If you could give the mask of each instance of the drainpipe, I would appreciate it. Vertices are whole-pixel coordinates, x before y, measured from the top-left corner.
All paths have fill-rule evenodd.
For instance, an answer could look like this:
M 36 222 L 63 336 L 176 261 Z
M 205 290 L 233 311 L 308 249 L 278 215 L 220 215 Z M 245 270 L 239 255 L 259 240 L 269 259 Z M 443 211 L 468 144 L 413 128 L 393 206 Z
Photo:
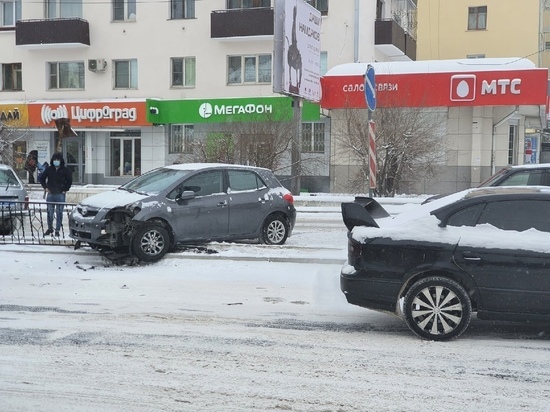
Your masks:
M 354 21 L 354 61 L 355 63 L 359 62 L 359 8 L 359 0 L 355 0 Z
M 496 131 L 497 127 L 498 127 L 507 121 L 513 116 L 518 113 L 519 109 L 519 106 L 516 106 L 514 110 L 499 121 L 493 125 L 492 139 L 491 160 L 491 175 L 493 175 L 496 171 L 495 159 L 496 153 Z

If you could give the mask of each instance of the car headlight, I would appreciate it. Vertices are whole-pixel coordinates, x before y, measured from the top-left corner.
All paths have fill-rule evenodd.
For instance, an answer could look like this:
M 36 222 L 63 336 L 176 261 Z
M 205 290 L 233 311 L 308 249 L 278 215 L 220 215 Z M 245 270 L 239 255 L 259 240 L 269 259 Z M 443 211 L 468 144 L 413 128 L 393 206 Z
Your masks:
M 140 201 L 137 201 L 130 204 L 126 205 L 125 209 L 130 212 L 133 216 L 137 215 L 141 210 L 141 205 Z

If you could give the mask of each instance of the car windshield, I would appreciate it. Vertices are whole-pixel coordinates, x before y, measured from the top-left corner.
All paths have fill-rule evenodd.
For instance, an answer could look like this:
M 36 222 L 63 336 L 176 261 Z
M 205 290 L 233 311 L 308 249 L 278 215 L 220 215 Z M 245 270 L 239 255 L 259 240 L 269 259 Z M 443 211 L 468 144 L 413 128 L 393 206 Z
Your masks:
M 500 179 L 503 175 L 507 174 L 510 169 L 508 168 L 504 168 L 487 179 L 478 186 L 479 187 L 485 187 L 492 186 L 494 182 L 498 179 Z
M 181 170 L 166 168 L 159 168 L 140 176 L 121 186 L 120 189 L 150 194 L 157 194 L 165 190 L 182 179 L 187 175 L 193 171 L 191 170 Z
M 0 170 L 0 186 L 15 186 L 19 187 L 20 186 L 19 182 L 14 174 L 11 170 L 7 169 L 4 169 Z

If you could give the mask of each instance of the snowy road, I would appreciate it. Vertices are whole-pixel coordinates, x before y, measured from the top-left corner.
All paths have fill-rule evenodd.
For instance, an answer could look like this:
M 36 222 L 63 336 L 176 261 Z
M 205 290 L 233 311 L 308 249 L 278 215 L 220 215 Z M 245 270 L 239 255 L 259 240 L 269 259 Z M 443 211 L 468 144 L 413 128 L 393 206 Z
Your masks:
M 111 265 L 89 249 L 74 250 L 58 246 L 3 246 L 0 285 L 0 411 L 410 411 L 550 411 L 550 331 L 548 325 L 528 325 L 474 321 L 460 340 L 443 343 L 422 341 L 410 333 L 401 319 L 348 305 L 339 289 L 339 270 L 346 256 L 345 229 L 338 214 L 303 213 L 287 246 L 274 248 L 261 245 L 210 245 L 219 253 L 211 254 L 188 251 L 172 254 L 156 264 L 132 267 Z

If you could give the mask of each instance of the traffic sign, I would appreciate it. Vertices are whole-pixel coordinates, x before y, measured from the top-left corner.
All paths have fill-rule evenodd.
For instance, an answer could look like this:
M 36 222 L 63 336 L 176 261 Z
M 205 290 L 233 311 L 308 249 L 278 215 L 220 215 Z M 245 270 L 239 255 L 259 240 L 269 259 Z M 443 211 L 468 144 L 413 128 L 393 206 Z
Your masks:
M 370 111 L 374 111 L 376 107 L 376 90 L 375 75 L 375 71 L 373 66 L 369 64 L 366 71 L 365 76 L 365 84 L 364 82 L 365 95 L 368 108 Z

